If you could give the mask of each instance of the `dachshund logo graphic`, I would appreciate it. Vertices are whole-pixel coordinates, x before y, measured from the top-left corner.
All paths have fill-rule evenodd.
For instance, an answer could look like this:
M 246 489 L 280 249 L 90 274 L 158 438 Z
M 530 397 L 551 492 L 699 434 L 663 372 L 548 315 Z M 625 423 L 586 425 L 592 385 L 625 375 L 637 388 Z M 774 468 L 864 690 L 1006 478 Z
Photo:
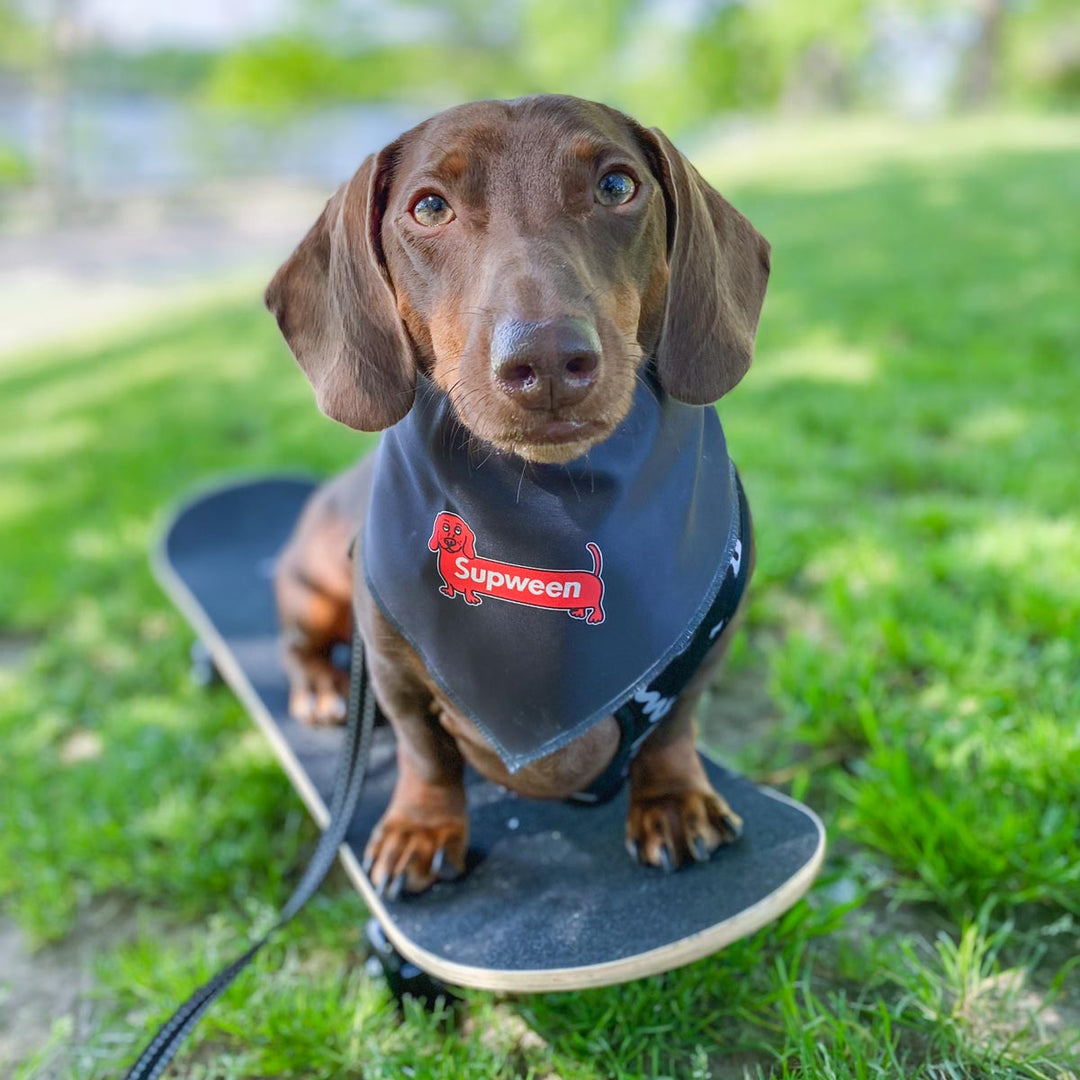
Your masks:
M 602 567 L 602 555 L 598 546 L 591 542 L 585 545 L 593 561 L 593 569 L 564 571 L 533 568 L 477 557 L 475 533 L 459 515 L 442 511 L 436 516 L 428 548 L 437 554 L 437 568 L 443 584 L 439 591 L 451 600 L 460 594 L 469 605 L 482 603 L 481 594 L 528 606 L 567 611 L 572 618 L 586 620 L 589 625 L 604 623 Z

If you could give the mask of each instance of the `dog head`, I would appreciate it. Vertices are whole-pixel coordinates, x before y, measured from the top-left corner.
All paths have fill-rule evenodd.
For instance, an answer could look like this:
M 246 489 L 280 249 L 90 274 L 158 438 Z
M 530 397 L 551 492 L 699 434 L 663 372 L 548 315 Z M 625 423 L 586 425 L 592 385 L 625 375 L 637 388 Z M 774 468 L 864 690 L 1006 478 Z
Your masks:
M 769 244 L 697 172 L 664 136 L 605 106 L 563 96 L 538 96 L 509 102 L 485 101 L 453 108 L 420 124 L 368 159 L 338 192 L 267 289 L 267 303 L 328 416 L 355 428 L 378 431 L 400 420 L 412 406 L 418 368 L 448 395 L 458 418 L 474 437 L 534 462 L 568 462 L 608 436 L 628 413 L 642 366 L 651 363 L 663 388 L 679 401 L 709 404 L 731 389 L 748 369 L 769 270 Z
M 443 551 L 455 555 L 461 554 L 475 559 L 475 536 L 469 526 L 457 515 L 447 512 L 441 512 L 436 517 L 428 546 L 431 551 Z

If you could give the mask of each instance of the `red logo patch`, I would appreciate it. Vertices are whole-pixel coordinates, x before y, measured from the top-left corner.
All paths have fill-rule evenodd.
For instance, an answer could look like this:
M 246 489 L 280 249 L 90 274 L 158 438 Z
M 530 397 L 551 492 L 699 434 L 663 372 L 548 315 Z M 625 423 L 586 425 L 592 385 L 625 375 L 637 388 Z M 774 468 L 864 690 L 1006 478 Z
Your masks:
M 605 618 L 603 607 L 602 555 L 598 546 L 592 542 L 585 545 L 594 562 L 592 571 L 563 571 L 532 568 L 476 557 L 474 532 L 462 518 L 449 512 L 442 512 L 436 516 L 428 548 L 438 554 L 437 565 L 443 585 L 439 592 L 452 599 L 461 594 L 469 605 L 481 604 L 481 594 L 528 606 L 567 611 L 574 619 L 586 619 L 589 624 L 601 624 Z

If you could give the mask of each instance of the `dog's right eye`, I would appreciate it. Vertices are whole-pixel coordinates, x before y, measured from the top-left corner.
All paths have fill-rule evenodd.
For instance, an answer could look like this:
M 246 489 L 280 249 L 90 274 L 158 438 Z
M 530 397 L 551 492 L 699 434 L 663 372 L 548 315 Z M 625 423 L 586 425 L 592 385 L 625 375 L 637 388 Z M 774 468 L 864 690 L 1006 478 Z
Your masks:
M 597 201 L 606 206 L 615 206 L 623 204 L 631 200 L 637 189 L 637 184 L 631 176 L 624 172 L 616 170 L 604 175 L 599 181 L 597 185 L 596 195 Z
M 455 218 L 455 213 L 443 197 L 436 194 L 427 194 L 420 198 L 413 206 L 411 211 L 414 218 L 418 223 L 426 227 L 437 227 L 448 223 Z

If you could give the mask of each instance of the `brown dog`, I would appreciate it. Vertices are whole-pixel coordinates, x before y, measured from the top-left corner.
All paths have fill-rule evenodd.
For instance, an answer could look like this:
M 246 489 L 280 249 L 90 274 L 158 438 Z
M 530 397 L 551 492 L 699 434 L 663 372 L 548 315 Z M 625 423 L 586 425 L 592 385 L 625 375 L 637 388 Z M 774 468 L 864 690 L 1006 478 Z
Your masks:
M 465 437 L 482 450 L 537 463 L 571 463 L 608 438 L 626 417 L 645 368 L 673 400 L 707 406 L 731 389 L 748 369 L 769 270 L 769 245 L 691 166 L 665 137 L 604 106 L 559 95 L 480 103 L 454 108 L 424 122 L 366 160 L 340 190 L 268 287 L 267 302 L 326 414 L 353 429 L 386 429 L 410 412 L 419 375 L 448 399 Z M 374 884 L 390 893 L 418 891 L 463 869 L 468 836 L 463 763 L 524 796 L 564 799 L 601 775 L 619 745 L 619 728 L 610 716 L 550 755 L 511 773 L 481 733 L 449 698 L 362 585 L 355 606 L 377 698 L 397 735 L 399 776 L 391 803 L 369 843 L 365 858 Z M 372 480 L 369 458 L 315 494 L 279 564 L 276 584 L 295 716 L 312 723 L 338 722 L 344 713 L 342 677 L 329 661 L 330 648 L 349 634 L 352 586 L 348 546 L 363 522 Z M 705 662 L 631 763 L 627 847 L 642 862 L 667 869 L 707 855 L 739 834 L 741 822 L 709 785 L 695 750 L 695 708 L 736 621 L 727 619 Z M 508 565 L 484 558 L 483 537 L 471 538 L 463 519 L 448 515 L 434 524 L 430 550 L 477 563 L 486 588 L 503 588 Z M 560 580 L 600 581 L 598 562 L 590 575 L 583 551 L 580 569 L 532 591 L 566 613 L 604 619 L 599 591 L 571 609 Z M 481 588 L 461 589 L 442 577 L 453 604 L 480 602 Z

